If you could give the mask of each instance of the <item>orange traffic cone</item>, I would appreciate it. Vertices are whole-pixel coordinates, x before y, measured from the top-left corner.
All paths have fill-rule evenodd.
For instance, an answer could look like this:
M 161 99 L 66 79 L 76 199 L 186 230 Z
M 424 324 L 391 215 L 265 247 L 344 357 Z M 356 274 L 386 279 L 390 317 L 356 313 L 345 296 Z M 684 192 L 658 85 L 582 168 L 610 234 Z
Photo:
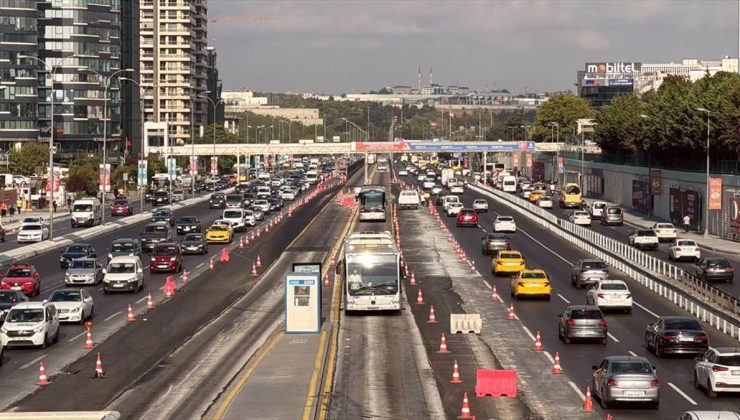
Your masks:
M 87 349 L 92 349 L 94 346 L 93 338 L 92 337 L 91 330 L 88 329 L 86 333 L 86 338 L 84 348 Z
M 136 319 L 133 313 L 131 305 L 129 303 L 128 308 L 127 322 L 129 322 L 130 323 L 135 321 Z
M 554 374 L 562 374 L 562 369 L 560 363 L 559 353 L 557 352 L 556 351 L 554 358 L 553 367 L 551 373 Z
M 464 395 L 461 413 L 458 417 L 458 419 L 469 419 L 473 418 L 471 415 L 469 401 L 467 392 L 465 392 Z
M 244 243 L 245 247 L 248 246 L 249 246 L 249 240 L 250 242 L 249 236 L 248 238 L 245 234 L 245 238 Z
M 329 278 L 328 273 L 325 273 L 324 276 L 324 280 L 323 284 L 328 287 L 330 285 L 329 280 Z
M 417 295 L 417 299 L 416 304 L 420 305 L 424 305 L 425 303 L 423 299 L 423 297 L 421 288 L 419 288 L 418 291 Z
M 260 255 L 259 254 L 257 255 L 256 266 L 257 268 L 261 268 L 262 266 Z
M 607 413 L 606 420 L 613 420 L 613 417 L 611 413 Z
M 593 412 L 593 406 L 591 392 L 590 386 L 587 386 L 586 391 L 586 393 L 583 405 L 583 410 L 588 413 Z
M 214 265 L 213 258 L 210 258 L 209 261 L 209 269 L 212 270 L 214 269 Z
M 495 285 L 493 285 L 492 288 L 492 299 L 493 301 L 497 301 L 499 298 L 498 293 L 497 295 L 497 290 Z
M 147 297 L 147 309 L 149 309 L 149 310 L 154 308 L 154 304 L 152 296 L 150 291 Z
M 449 351 L 447 345 L 447 341 L 444 333 L 442 333 L 440 343 L 439 349 L 436 353 L 444 354 L 449 353 Z
M 470 272 L 471 274 L 476 272 L 475 265 L 475 261 L 471 260 L 470 263 Z
M 427 323 L 431 323 L 430 324 L 438 322 L 436 318 L 435 310 L 433 305 L 430 305 L 430 309 L 429 316 Z
M 98 352 L 96 362 L 94 378 L 104 378 L 105 376 L 103 369 L 101 354 L 99 353 Z
M 251 272 L 251 276 L 253 277 L 257 277 L 258 275 L 256 268 L 256 267 L 255 263 L 253 263 Z
M 542 351 L 543 349 L 543 347 L 541 341 L 540 331 L 538 330 L 537 330 L 535 338 L 534 351 Z
M 335 256 L 332 256 L 331 261 L 331 266 L 335 266 L 336 265 Z
M 244 248 L 244 236 L 241 236 L 239 242 L 239 248 Z
M 225 246 L 224 248 L 222 248 L 220 256 L 220 262 L 224 263 L 229 262 L 229 255 L 228 250 Z
M 181 277 L 183 284 L 186 284 L 188 281 L 188 275 L 186 270 L 183 270 Z
M 410 285 L 417 285 L 416 278 L 415 279 L 415 274 L 413 271 L 411 272 Z
M 513 303 L 511 303 L 509 308 L 508 311 L 508 320 L 515 320 L 517 319 L 516 316 L 514 309 Z
M 39 367 L 39 372 L 38 385 L 45 385 L 49 384 L 48 378 L 46 374 L 45 368 L 43 362 L 40 362 Z
M 450 382 L 456 384 L 462 383 L 459 371 L 459 368 L 457 360 L 454 360 L 453 371 L 452 378 Z

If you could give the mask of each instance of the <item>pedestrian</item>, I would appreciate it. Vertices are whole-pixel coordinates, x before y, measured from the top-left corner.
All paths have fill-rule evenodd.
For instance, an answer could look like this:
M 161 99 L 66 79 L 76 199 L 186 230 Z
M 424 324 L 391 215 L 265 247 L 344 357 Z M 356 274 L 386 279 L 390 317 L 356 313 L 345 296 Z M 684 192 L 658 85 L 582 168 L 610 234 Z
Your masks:
M 7 213 L 7 204 L 4 200 L 1 204 L 0 202 L 0 220 L 4 219 L 6 217 Z
M 15 208 L 11 203 L 11 205 L 8 211 L 9 211 L 9 219 L 11 223 L 13 221 L 13 217 L 15 213 Z
M 57 212 L 57 201 L 55 200 L 53 200 L 52 205 L 54 214 L 55 213 Z
M 687 213 L 683 218 L 683 226 L 686 234 L 687 233 L 688 233 L 690 229 L 691 223 L 691 219 L 689 215 Z

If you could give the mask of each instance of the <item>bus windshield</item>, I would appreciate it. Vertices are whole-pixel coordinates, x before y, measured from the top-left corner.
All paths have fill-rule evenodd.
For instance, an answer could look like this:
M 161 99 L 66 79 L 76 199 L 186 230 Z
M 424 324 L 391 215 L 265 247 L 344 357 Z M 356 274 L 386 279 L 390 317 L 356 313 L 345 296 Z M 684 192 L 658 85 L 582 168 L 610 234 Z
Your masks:
M 360 193 L 360 203 L 363 210 L 368 211 L 385 211 L 385 193 L 378 191 L 367 191 Z
M 389 295 L 398 293 L 398 267 L 396 256 L 392 255 L 381 255 L 363 254 L 361 255 L 347 255 L 346 266 L 347 289 L 350 295 L 356 296 L 361 295 Z

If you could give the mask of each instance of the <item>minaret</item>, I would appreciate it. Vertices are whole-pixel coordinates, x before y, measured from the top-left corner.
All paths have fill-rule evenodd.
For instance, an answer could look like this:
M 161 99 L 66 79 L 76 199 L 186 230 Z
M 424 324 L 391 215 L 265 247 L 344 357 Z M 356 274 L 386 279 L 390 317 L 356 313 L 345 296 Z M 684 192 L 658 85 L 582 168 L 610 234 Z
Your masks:
M 420 65 L 418 68 L 418 93 L 421 94 L 421 74 Z
M 429 82 L 430 86 L 433 85 L 433 79 L 432 68 L 430 65 L 429 76 Z

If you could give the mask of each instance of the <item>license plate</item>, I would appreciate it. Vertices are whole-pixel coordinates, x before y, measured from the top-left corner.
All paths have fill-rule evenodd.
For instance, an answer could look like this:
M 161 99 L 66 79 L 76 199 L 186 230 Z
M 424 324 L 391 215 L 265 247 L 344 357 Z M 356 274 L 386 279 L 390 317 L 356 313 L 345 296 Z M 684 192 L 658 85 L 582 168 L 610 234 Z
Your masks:
M 163 269 L 168 268 L 168 265 L 164 264 L 161 264 L 157 266 L 158 268 Z
M 187 247 L 188 250 L 194 251 L 198 250 L 198 247 L 194 246 L 190 246 L 192 247 Z
M 183 230 L 185 231 L 189 231 L 192 229 L 189 227 L 184 227 Z
M 12 285 L 11 290 L 20 290 L 23 288 L 20 286 L 13 286 Z
M 740 370 L 732 370 L 731 373 L 731 375 L 735 376 L 739 376 L 740 374 Z
M 537 283 L 527 283 L 526 286 L 529 287 L 538 287 L 541 286 Z
M 694 340 L 694 338 L 692 337 L 681 337 L 680 336 L 679 341 L 684 342 L 693 342 Z
M 124 287 L 124 284 L 120 283 L 117 283 L 112 285 L 114 286 L 112 287 L 116 288 L 120 288 Z
M 633 391 L 628 390 L 624 391 L 625 396 L 627 396 L 640 397 L 645 395 L 644 391 Z

